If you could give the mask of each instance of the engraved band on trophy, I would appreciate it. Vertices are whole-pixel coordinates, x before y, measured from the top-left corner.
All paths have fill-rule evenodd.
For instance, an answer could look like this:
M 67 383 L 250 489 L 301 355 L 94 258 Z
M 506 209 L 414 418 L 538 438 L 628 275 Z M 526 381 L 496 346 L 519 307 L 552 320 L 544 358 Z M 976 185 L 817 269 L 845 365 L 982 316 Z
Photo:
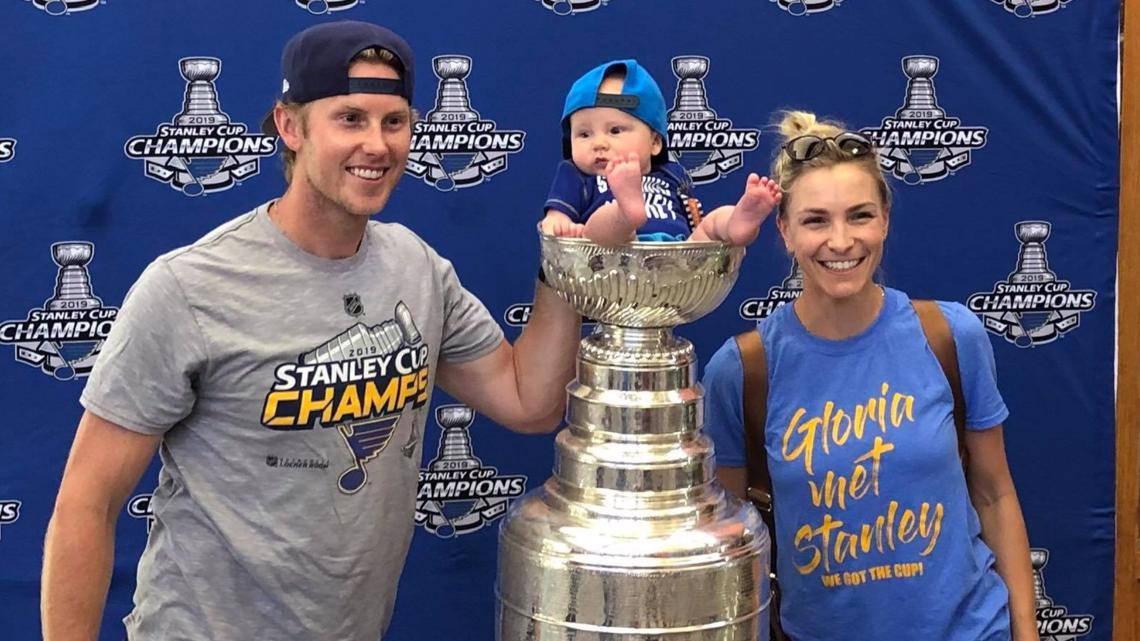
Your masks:
M 1027 221 L 1016 224 L 1015 229 L 1016 236 L 1021 244 L 1018 255 L 1015 271 L 1009 275 L 1009 282 L 1017 284 L 1053 282 L 1057 280 L 1056 275 L 1049 269 L 1046 251 L 1044 244 L 1051 232 L 1051 224 L 1044 221 Z
M 46 300 L 44 308 L 52 311 L 63 310 L 84 310 L 102 307 L 102 301 L 93 294 L 90 276 L 86 266 L 92 259 L 94 247 L 93 243 L 81 241 L 54 243 L 51 247 L 53 260 L 59 266 L 53 298 Z
M 737 277 L 743 250 L 713 242 L 633 243 L 607 249 L 585 240 L 542 236 L 542 267 L 549 285 L 580 313 L 599 322 L 579 348 L 576 379 L 568 385 L 567 426 L 556 435 L 554 475 L 540 487 L 515 502 L 500 526 L 498 588 L 498 641 L 731 641 L 767 639 L 769 535 L 755 509 L 726 492 L 716 480 L 712 443 L 702 432 L 703 400 L 692 343 L 673 334 L 672 328 L 707 314 L 722 302 Z

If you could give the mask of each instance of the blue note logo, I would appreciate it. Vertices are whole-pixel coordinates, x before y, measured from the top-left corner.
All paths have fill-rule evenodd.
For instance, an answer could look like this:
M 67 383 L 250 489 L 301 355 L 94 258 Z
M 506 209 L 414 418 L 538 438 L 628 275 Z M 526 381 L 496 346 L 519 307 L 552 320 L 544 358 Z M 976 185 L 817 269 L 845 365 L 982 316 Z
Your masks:
M 1052 342 L 1079 326 L 1081 314 L 1094 309 L 1097 292 L 1090 290 L 1073 289 L 1068 281 L 1060 280 L 1049 267 L 1045 244 L 1051 232 L 1051 224 L 1044 221 L 1025 221 L 1015 224 L 1015 234 L 1020 244 L 1015 269 L 1005 280 L 996 282 L 992 291 L 972 294 L 967 301 L 967 307 L 979 316 L 987 330 L 1020 347 L 1031 347 Z
M 61 381 L 89 375 L 118 313 L 118 308 L 105 306 L 99 297 L 94 295 L 88 266 L 94 256 L 94 243 L 83 241 L 57 242 L 51 246 L 51 254 L 58 268 L 53 296 L 45 301 L 42 307 L 30 309 L 25 320 L 6 321 L 0 325 L 0 344 L 14 345 L 16 360 L 37 368 Z
M 20 516 L 21 501 L 10 499 L 0 500 L 0 539 L 2 539 L 2 530 L 4 525 L 9 525 L 16 522 Z
M 343 442 L 349 463 L 337 480 L 338 489 L 345 494 L 356 494 L 368 481 L 368 463 L 385 452 L 395 433 L 404 410 L 416 410 L 427 403 L 430 392 L 430 354 L 407 306 L 401 301 L 396 305 L 392 319 L 371 326 L 358 322 L 326 342 L 275 368 L 274 381 L 264 401 L 261 423 L 266 428 L 279 431 L 311 430 L 318 424 L 325 429 L 333 427 Z M 270 468 L 324 469 L 330 463 L 321 459 L 299 459 L 270 454 L 265 461 Z M 403 456 L 411 458 L 420 439 L 413 420 L 413 427 L 400 449 Z
M 1043 570 L 1049 559 L 1049 550 L 1035 548 L 1030 550 L 1033 573 L 1037 624 L 1040 641 L 1069 641 L 1091 633 L 1094 619 L 1093 615 L 1083 614 L 1070 614 L 1065 606 L 1056 604 L 1046 591 Z
M 273 155 L 276 149 L 277 136 L 249 133 L 245 124 L 234 122 L 221 109 L 215 82 L 221 72 L 221 60 L 209 57 L 190 57 L 179 60 L 179 68 L 186 83 L 183 96 L 183 109 L 168 123 L 159 124 L 154 135 L 133 136 L 124 144 L 124 152 L 130 158 L 144 161 L 145 173 L 151 179 L 164 183 L 188 196 L 197 196 L 226 190 L 259 173 L 261 158 Z
M 499 129 L 495 122 L 482 117 L 471 105 L 467 79 L 472 67 L 472 58 L 462 55 L 444 55 L 433 58 L 433 69 L 439 81 L 435 105 L 424 118 L 414 123 L 411 150 L 407 164 L 407 172 L 442 191 L 473 187 L 508 168 L 508 156 L 524 149 L 525 132 Z
M 436 456 L 420 473 L 415 516 L 415 523 L 440 538 L 449 538 L 470 533 L 481 529 L 507 512 L 510 499 L 522 496 L 526 490 L 527 476 L 501 476 L 496 468 L 484 465 L 474 453 L 469 428 L 474 421 L 475 413 L 471 408 L 461 405 L 446 405 L 437 408 L 435 414 L 441 433 Z
M 885 171 L 908 184 L 915 185 L 941 180 L 970 164 L 973 152 L 985 147 L 989 130 L 985 127 L 963 125 L 960 119 L 951 116 L 938 104 L 933 79 L 939 69 L 940 61 L 935 56 L 917 55 L 902 58 L 902 67 L 908 79 L 903 106 L 892 116 L 885 117 L 879 128 L 865 128 L 860 131 L 871 138 L 879 149 L 880 164 Z
M 742 167 L 744 153 L 757 148 L 760 134 L 758 129 L 735 128 L 731 120 L 721 117 L 710 107 L 704 79 L 709 72 L 710 60 L 703 56 L 680 56 L 672 58 L 672 68 L 678 80 L 673 108 L 668 112 L 669 158 L 684 166 L 694 184 L 703 184 L 713 182 Z
M 784 278 L 780 285 L 771 287 L 766 297 L 757 297 L 749 298 L 742 302 L 739 308 L 739 316 L 745 320 L 760 320 L 769 316 L 778 308 L 795 300 L 801 295 L 803 288 L 803 271 L 794 259 L 788 276 Z
M 50 15 L 55 16 L 60 16 L 84 11 L 92 9 L 102 3 L 102 0 L 32 0 L 32 5 Z
M 325 15 L 331 13 L 347 10 L 364 3 L 363 0 L 295 0 L 296 4 L 301 8 L 306 10 L 313 15 Z
M 564 16 L 593 11 L 601 7 L 609 4 L 610 0 L 538 0 L 541 5 L 545 8 L 560 16 Z
M 794 16 L 804 16 L 827 11 L 840 5 L 843 0 L 770 0 L 770 2 L 776 3 L 779 7 Z
M 0 163 L 8 162 L 14 159 L 15 155 L 15 148 L 17 141 L 11 138 L 0 138 Z
M 127 506 L 127 512 L 130 517 L 144 521 L 146 526 L 146 532 L 149 534 L 153 527 L 155 520 L 152 504 L 152 493 L 138 494 L 130 499 Z
M 1054 12 L 1067 7 L 1070 0 L 991 0 L 996 4 L 1002 5 L 1006 11 L 1011 13 L 1020 18 L 1029 18 Z

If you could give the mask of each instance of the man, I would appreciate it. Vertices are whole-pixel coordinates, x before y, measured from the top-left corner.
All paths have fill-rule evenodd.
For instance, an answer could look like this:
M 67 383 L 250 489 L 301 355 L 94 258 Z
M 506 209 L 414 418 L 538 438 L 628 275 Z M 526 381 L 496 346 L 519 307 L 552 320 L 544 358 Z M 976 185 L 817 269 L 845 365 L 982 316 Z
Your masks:
M 114 527 L 118 513 L 158 447 L 163 465 L 153 500 L 155 522 L 142 558 L 134 609 L 125 620 L 129 639 L 376 640 L 389 624 L 398 579 L 410 540 L 424 426 L 433 383 L 500 424 L 528 433 L 553 430 L 561 418 L 579 336 L 579 316 L 547 287 L 538 286 L 532 320 L 513 348 L 480 302 L 462 288 L 450 264 L 403 226 L 368 221 L 383 208 L 404 169 L 410 147 L 414 66 L 412 51 L 400 37 L 376 25 L 333 21 L 295 35 L 284 51 L 282 94 L 265 126 L 285 144 L 288 188 L 283 196 L 221 226 L 196 243 L 157 258 L 132 288 L 81 399 L 85 409 L 68 462 L 46 540 L 42 612 L 46 640 L 96 639 L 112 567 Z

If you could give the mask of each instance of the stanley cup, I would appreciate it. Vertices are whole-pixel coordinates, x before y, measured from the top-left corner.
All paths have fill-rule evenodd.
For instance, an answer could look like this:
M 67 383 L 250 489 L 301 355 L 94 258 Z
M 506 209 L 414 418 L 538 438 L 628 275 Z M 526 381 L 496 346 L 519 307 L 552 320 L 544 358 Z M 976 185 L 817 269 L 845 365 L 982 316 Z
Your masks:
M 335 362 L 356 359 L 358 355 L 373 356 L 383 356 L 394 353 L 404 346 L 412 346 L 418 344 L 422 338 L 412 319 L 407 308 L 401 300 L 396 306 L 394 319 L 370 327 L 362 323 L 357 324 L 314 349 L 301 355 L 300 362 L 306 364 Z
M 904 106 L 897 110 L 896 117 L 902 119 L 927 119 L 944 118 L 945 112 L 938 106 L 932 79 L 938 69 L 938 59 L 931 56 L 907 56 L 902 59 L 903 69 L 909 80 L 907 85 Z
M 434 57 L 433 62 L 434 71 L 440 80 L 438 87 L 435 107 L 427 116 L 428 122 L 472 122 L 479 120 L 479 114 L 471 108 L 467 86 L 464 80 L 470 72 L 472 60 L 468 57 L 456 55 Z
M 804 276 L 803 271 L 797 260 L 793 258 L 791 269 L 789 275 L 782 281 L 781 288 L 785 290 L 802 290 L 803 286 Z
M 474 420 L 474 411 L 471 407 L 451 405 L 436 408 L 436 419 L 443 431 L 436 458 L 429 464 L 430 471 L 468 470 L 482 468 L 482 462 L 473 455 L 468 429 Z
M 1015 271 L 1009 275 L 1009 282 L 1017 284 L 1052 282 L 1056 280 L 1056 275 L 1049 269 L 1044 241 L 1048 239 L 1051 231 L 1050 223 L 1043 221 L 1027 221 L 1018 223 L 1015 227 L 1016 236 L 1021 244 L 1019 252 Z
M 212 125 L 225 124 L 229 122 L 228 116 L 221 112 L 214 81 L 220 73 L 220 61 L 215 58 L 185 58 L 180 61 L 180 71 L 187 83 L 185 91 L 182 111 L 175 119 L 175 124 L 182 126 L 199 125 Z
M 80 241 L 55 243 L 51 246 L 53 259 L 59 267 L 53 297 L 45 302 L 45 308 L 52 311 L 63 310 L 84 310 L 102 307 L 102 301 L 92 293 L 90 275 L 86 266 L 92 260 L 94 247 L 93 243 Z
M 716 118 L 716 113 L 709 107 L 703 79 L 708 72 L 709 64 L 709 59 L 701 56 L 682 56 L 673 59 L 673 68 L 678 81 L 673 109 L 670 113 L 669 118 L 674 121 L 712 120 Z
M 548 284 L 583 315 L 599 321 L 594 333 L 580 342 L 576 379 L 568 387 L 567 427 L 556 436 L 554 474 L 544 485 L 515 502 L 501 524 L 497 585 L 499 641 L 750 641 L 767 638 L 769 591 L 769 538 L 756 509 L 728 494 L 716 480 L 712 443 L 702 434 L 703 400 L 692 343 L 673 335 L 672 327 L 702 317 L 720 304 L 735 281 L 744 251 L 714 242 L 637 243 L 606 249 L 585 240 L 542 236 L 542 265 Z
M 1043 567 L 1048 563 L 1048 551 L 1044 549 L 1031 549 L 1030 553 L 1033 576 L 1035 604 L 1037 609 L 1053 606 L 1053 600 L 1046 594 L 1045 590 L 1043 574 Z

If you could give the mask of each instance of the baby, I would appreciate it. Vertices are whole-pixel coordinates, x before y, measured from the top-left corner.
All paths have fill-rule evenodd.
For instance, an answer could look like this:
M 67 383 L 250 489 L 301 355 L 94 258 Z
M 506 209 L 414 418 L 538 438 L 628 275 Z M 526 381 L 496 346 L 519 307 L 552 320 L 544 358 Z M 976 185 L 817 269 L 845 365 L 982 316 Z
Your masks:
M 586 73 L 573 84 L 565 102 L 562 121 L 564 161 L 559 164 L 545 207 L 542 232 L 559 236 L 584 237 L 603 245 L 618 245 L 635 239 L 656 241 L 701 240 L 721 241 L 743 246 L 755 240 L 760 225 L 781 198 L 780 187 L 768 178 L 750 174 L 742 197 L 735 206 L 721 206 L 699 219 L 691 210 L 700 210 L 695 201 L 690 205 L 691 182 L 683 166 L 668 160 L 665 100 L 655 80 L 633 59 L 607 62 Z

